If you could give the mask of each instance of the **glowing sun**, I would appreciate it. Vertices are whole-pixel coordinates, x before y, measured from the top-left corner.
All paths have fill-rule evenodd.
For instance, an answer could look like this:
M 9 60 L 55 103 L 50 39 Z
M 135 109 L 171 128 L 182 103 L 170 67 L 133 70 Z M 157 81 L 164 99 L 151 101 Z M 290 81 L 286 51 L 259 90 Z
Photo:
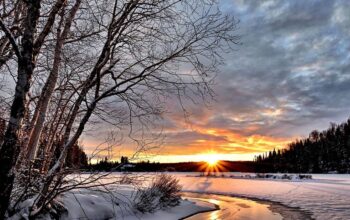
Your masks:
M 208 155 L 206 159 L 206 161 L 209 166 L 213 166 L 217 165 L 217 164 L 219 160 L 215 155 Z
M 204 162 L 199 168 L 200 172 L 204 172 L 209 175 L 215 174 L 220 172 L 224 172 L 227 170 L 226 166 L 227 166 L 226 162 L 221 160 L 221 155 L 214 152 L 207 152 L 206 154 L 202 154 L 201 157 L 201 161 Z

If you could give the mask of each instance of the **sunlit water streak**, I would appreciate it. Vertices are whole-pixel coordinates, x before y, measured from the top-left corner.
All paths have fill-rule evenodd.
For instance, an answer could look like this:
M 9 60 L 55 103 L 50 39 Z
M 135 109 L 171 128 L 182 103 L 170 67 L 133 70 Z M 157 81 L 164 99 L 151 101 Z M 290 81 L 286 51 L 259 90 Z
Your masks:
M 204 201 L 209 202 L 216 205 L 221 209 L 214 211 L 202 213 L 186 218 L 186 220 L 230 220 L 235 219 L 239 220 L 241 219 L 248 220 L 257 220 L 255 219 L 264 220 L 280 220 L 284 218 L 278 213 L 275 213 L 270 210 L 268 204 L 262 204 L 252 200 L 245 199 L 226 196 L 208 194 L 188 193 L 184 193 L 182 198 L 194 199 L 198 199 Z

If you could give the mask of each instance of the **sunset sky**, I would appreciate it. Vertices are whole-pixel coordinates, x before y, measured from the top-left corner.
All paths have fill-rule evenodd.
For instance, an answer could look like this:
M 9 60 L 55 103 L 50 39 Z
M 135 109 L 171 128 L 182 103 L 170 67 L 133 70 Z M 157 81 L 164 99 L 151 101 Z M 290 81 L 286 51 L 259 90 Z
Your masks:
M 187 119 L 175 101 L 169 101 L 168 112 L 160 123 L 165 138 L 161 147 L 147 153 L 149 160 L 162 162 L 195 161 L 202 160 L 209 155 L 216 155 L 217 159 L 234 160 L 252 160 L 254 155 L 276 148 L 283 148 L 289 141 L 306 136 L 314 129 L 322 130 L 327 128 L 330 122 L 344 122 L 349 116 L 350 92 L 350 1 L 345 0 L 341 1 L 268 1 L 220 0 L 220 6 L 225 13 L 234 15 L 239 22 L 237 33 L 240 37 L 240 44 L 229 54 L 224 54 L 226 62 L 220 69 L 213 88 L 216 94 L 214 100 L 210 102 L 209 106 L 189 104 L 187 108 L 191 116 Z M 110 127 L 102 127 L 96 135 L 85 134 L 82 141 L 87 152 L 91 153 L 95 146 L 102 142 Z M 116 159 L 123 154 L 130 154 L 134 149 L 128 140 L 123 140 L 121 146 L 114 150 L 112 158 Z

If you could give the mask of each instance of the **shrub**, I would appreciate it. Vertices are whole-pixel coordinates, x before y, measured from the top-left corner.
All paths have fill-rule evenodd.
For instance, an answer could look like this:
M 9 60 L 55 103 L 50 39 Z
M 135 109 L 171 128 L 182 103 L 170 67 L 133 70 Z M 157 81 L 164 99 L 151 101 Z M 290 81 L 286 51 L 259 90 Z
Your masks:
M 134 177 L 128 174 L 124 174 L 124 176 L 123 174 L 119 182 L 121 184 L 129 185 L 136 184 L 137 180 L 136 182 L 136 177 Z
M 299 179 L 312 179 L 312 175 L 310 175 L 304 174 L 306 175 L 302 174 L 299 174 Z
M 177 179 L 170 175 L 165 174 L 161 174 L 156 177 L 149 188 L 139 189 L 135 197 L 134 205 L 136 209 L 143 213 L 148 212 L 153 212 L 158 209 L 175 206 L 179 204 L 181 198 L 179 194 L 181 187 L 179 184 Z

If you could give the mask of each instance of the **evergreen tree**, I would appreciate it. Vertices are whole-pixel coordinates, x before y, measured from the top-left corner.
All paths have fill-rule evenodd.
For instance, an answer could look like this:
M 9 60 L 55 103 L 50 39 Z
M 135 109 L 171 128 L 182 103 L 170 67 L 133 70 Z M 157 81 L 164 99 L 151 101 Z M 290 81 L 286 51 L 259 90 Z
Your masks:
M 310 133 L 309 137 L 301 140 L 297 140 L 288 144 L 287 148 L 282 150 L 274 150 L 258 156 L 256 157 L 255 162 L 259 166 L 264 169 L 263 172 L 295 172 L 299 173 L 301 172 L 305 173 L 309 172 L 318 173 L 336 172 L 343 173 L 350 173 L 350 118 L 346 122 L 338 125 L 333 123 L 332 122 L 327 130 L 320 132 L 315 130 Z

